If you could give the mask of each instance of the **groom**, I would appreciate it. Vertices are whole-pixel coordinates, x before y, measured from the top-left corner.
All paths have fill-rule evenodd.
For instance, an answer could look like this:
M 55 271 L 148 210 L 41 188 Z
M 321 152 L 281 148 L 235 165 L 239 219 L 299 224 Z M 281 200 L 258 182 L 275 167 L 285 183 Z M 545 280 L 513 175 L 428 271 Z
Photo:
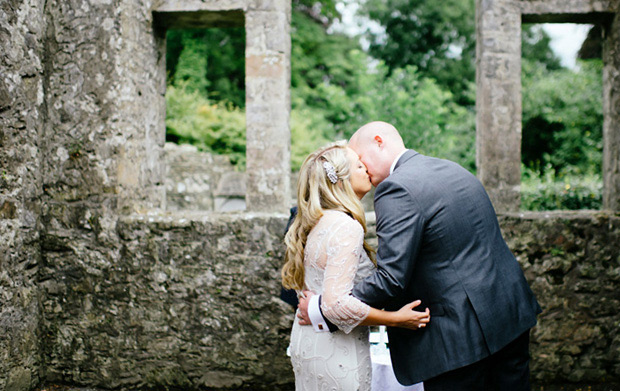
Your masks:
M 356 131 L 348 143 L 366 166 L 375 190 L 376 229 L 378 238 L 377 271 L 354 287 L 352 294 L 373 307 L 395 310 L 416 299 L 422 299 L 422 306 L 430 308 L 431 320 L 426 328 L 415 331 L 398 328 L 388 328 L 391 356 L 396 377 L 400 383 L 408 385 L 423 381 L 425 391 L 498 390 L 529 390 L 529 331 L 536 323 L 536 315 L 542 311 L 524 277 L 522 270 L 503 239 L 495 212 L 486 192 L 474 175 L 455 163 L 422 155 L 413 150 L 406 149 L 398 132 L 392 125 L 382 122 L 370 122 Z M 321 300 L 301 300 L 301 324 L 309 324 L 308 309 L 315 324 L 323 321 L 318 305 L 311 304 Z

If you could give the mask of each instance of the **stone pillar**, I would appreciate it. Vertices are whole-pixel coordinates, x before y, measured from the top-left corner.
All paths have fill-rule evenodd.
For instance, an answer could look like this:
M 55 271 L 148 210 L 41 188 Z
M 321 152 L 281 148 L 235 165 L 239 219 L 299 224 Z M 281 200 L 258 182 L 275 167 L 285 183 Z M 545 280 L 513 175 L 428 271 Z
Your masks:
M 117 142 L 123 140 L 120 145 L 112 143 L 118 154 L 114 157 L 116 165 L 116 191 L 119 196 L 118 209 L 123 212 L 142 212 L 146 210 L 165 208 L 165 192 L 164 177 L 165 173 L 164 156 L 166 102 L 165 31 L 153 28 L 153 13 L 144 11 L 149 7 L 148 1 L 124 0 L 118 7 L 122 10 L 117 17 L 114 30 L 118 32 L 119 41 L 115 49 L 117 78 L 113 96 L 118 106 L 118 123 L 111 127 Z
M 476 20 L 477 38 L 476 59 L 477 67 L 476 128 L 477 144 L 476 159 L 478 176 L 485 187 L 497 211 L 518 211 L 520 200 L 521 125 L 521 15 L 517 4 L 509 0 L 476 0 Z
M 40 219 L 42 184 L 40 147 L 42 142 L 41 133 L 44 116 L 43 100 L 44 80 L 43 46 L 46 24 L 42 10 L 45 2 L 41 0 L 7 0 L 0 5 L 0 390 L 29 391 L 39 384 L 43 366 L 40 344 L 40 291 L 37 285 L 41 257 L 40 234 Z
M 246 35 L 246 128 L 247 184 L 246 202 L 248 211 L 284 212 L 288 209 L 290 201 L 290 131 L 289 126 L 290 104 L 290 53 L 291 49 L 290 32 L 291 2 L 286 0 L 261 1 L 265 6 L 259 5 L 255 8 L 247 10 L 245 17 Z
M 604 62 L 603 79 L 603 110 L 604 114 L 603 137 L 604 144 L 603 155 L 603 178 L 604 182 L 603 201 L 603 208 L 616 212 L 620 212 L 620 13 L 617 12 L 610 24 L 605 30 L 605 37 L 603 55 Z
M 41 249 L 46 262 L 41 264 L 38 275 L 42 312 L 40 345 L 45 359 L 45 381 L 90 384 L 96 380 L 110 388 L 118 388 L 122 383 L 109 368 L 119 362 L 109 358 L 89 358 L 88 366 L 80 366 L 80 370 L 67 370 L 65 346 L 71 345 L 81 352 L 90 352 L 93 341 L 85 336 L 88 326 L 71 336 L 63 333 L 70 324 L 87 324 L 92 302 L 88 299 L 71 301 L 72 313 L 49 310 L 68 298 L 67 292 L 80 292 L 85 297 L 97 290 L 106 288 L 80 284 L 94 274 L 108 274 L 122 257 L 116 225 L 119 216 L 163 207 L 164 200 L 163 165 L 159 156 L 164 142 L 165 88 L 164 56 L 159 56 L 162 37 L 154 32 L 150 3 L 131 0 L 113 1 L 85 0 L 77 3 L 60 0 L 45 1 L 46 32 L 44 85 L 45 121 L 40 137 L 43 179 Z M 58 286 L 66 281 L 66 290 Z M 124 349 L 116 344 L 117 352 Z

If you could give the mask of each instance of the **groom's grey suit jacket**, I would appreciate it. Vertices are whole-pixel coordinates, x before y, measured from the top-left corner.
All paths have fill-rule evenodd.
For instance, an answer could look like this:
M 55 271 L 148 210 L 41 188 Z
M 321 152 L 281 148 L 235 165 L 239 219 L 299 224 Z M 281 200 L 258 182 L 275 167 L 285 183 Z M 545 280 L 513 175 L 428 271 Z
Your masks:
M 430 307 L 431 320 L 427 327 L 415 331 L 399 328 L 388 328 L 389 346 L 396 377 L 403 384 L 413 384 L 477 361 L 496 352 L 536 324 L 536 316 L 541 310 L 528 284 L 518 263 L 502 237 L 496 214 L 487 193 L 476 177 L 456 163 L 423 155 L 409 149 L 398 161 L 392 174 L 376 188 L 375 197 L 376 227 L 378 239 L 377 272 L 354 287 L 353 295 L 374 307 L 395 310 L 416 299 L 422 299 L 421 308 Z

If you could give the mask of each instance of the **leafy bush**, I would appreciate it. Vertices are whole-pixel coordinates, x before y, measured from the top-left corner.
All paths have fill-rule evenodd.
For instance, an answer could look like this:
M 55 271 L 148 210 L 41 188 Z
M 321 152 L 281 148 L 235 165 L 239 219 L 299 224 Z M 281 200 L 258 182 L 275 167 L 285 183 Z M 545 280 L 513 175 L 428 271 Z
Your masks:
M 523 171 L 521 187 L 521 209 L 533 211 L 560 210 L 600 209 L 602 204 L 602 180 L 599 174 L 589 174 L 585 175 L 573 174 L 557 176 L 551 168 L 545 169 L 545 174 L 541 175 L 536 171 L 523 167 Z
M 231 104 L 223 102 L 213 103 L 197 91 L 191 91 L 183 87 L 168 86 L 166 93 L 167 112 L 166 127 L 167 139 L 173 141 L 195 145 L 202 150 L 228 155 L 231 162 L 241 168 L 245 168 L 245 112 Z
M 324 136 L 324 132 L 331 127 L 320 112 L 309 108 L 301 108 L 291 110 L 291 167 L 293 171 L 298 171 L 306 157 L 321 146 L 335 140 Z
M 475 115 L 473 111 L 455 104 L 450 93 L 442 89 L 433 79 L 421 78 L 415 67 L 409 66 L 403 69 L 395 69 L 389 76 L 387 67 L 380 63 L 373 73 L 369 73 L 364 79 L 363 88 L 367 93 L 358 96 L 355 101 L 359 124 L 374 120 L 381 120 L 391 123 L 400 131 L 406 146 L 427 155 L 448 159 L 459 163 L 471 171 L 475 171 Z M 352 132 L 357 128 L 352 127 Z
M 596 167 L 601 167 L 602 157 L 602 129 L 603 123 L 602 100 L 602 62 L 599 60 L 579 61 L 580 68 L 576 70 L 564 69 L 550 71 L 533 63 L 523 60 L 523 161 L 529 167 L 543 172 L 546 167 L 560 173 L 568 169 L 575 173 L 585 174 Z

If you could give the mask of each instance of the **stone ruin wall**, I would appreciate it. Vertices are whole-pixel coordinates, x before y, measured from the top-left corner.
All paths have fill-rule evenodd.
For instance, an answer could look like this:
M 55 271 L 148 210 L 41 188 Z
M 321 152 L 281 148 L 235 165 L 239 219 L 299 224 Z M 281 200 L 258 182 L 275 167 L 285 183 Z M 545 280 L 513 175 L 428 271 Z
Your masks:
M 0 211 L 0 389 L 30 389 L 44 378 L 47 359 L 40 344 L 49 337 L 42 297 L 45 284 L 45 268 L 56 265 L 59 259 L 73 264 L 75 269 L 87 264 L 89 269 L 99 268 L 118 258 L 118 240 L 116 224 L 119 214 L 156 208 L 163 205 L 163 187 L 159 181 L 162 176 L 159 154 L 163 145 L 165 105 L 163 98 L 165 84 L 158 85 L 152 81 L 163 79 L 154 74 L 163 71 L 163 60 L 157 56 L 160 41 L 151 29 L 151 3 L 134 1 L 11 1 L 0 2 L 0 122 L 1 126 L 0 147 L 1 170 Z
M 581 382 L 591 386 L 598 383 L 615 383 L 617 388 L 620 378 L 620 289 L 620 216 L 604 213 L 570 212 L 530 213 L 500 215 L 500 225 L 509 246 L 519 261 L 532 288 L 543 309 L 543 313 L 538 317 L 538 324 L 531 333 L 531 377 L 537 384 Z
M 0 3 L 0 96 L 0 390 L 6 390 L 17 387 L 36 385 L 42 368 L 39 339 L 40 309 L 40 292 L 37 286 L 38 268 L 41 262 L 39 240 L 42 186 L 40 146 L 44 121 L 43 62 L 42 57 L 45 33 L 45 24 L 41 17 L 43 1 L 27 1 L 19 10 L 12 9 L 14 5 L 4 2 Z
M 0 5 L 0 390 L 31 390 L 46 382 L 125 389 L 144 387 L 283 389 L 292 382 L 292 372 L 285 353 L 292 316 L 291 309 L 278 299 L 283 230 L 288 215 L 273 213 L 211 214 L 165 210 L 165 167 L 163 163 L 165 83 L 161 33 L 153 29 L 152 2 L 147 0 L 27 1 L 7 0 Z M 540 382 L 620 382 L 619 292 L 620 268 L 620 216 L 605 212 L 500 215 L 502 227 L 545 311 L 532 335 L 533 377 Z M 254 6 L 267 7 L 280 1 L 251 1 Z
M 108 266 L 91 267 L 97 261 L 85 259 L 79 264 L 69 259 L 59 260 L 41 271 L 42 308 L 45 308 L 42 351 L 46 359 L 45 377 L 47 381 L 101 386 L 105 388 L 175 386 L 185 389 L 216 388 L 286 389 L 292 381 L 292 371 L 285 352 L 294 311 L 279 299 L 279 270 L 283 253 L 282 235 L 287 216 L 241 214 L 217 215 L 192 213 L 186 214 L 121 217 L 117 225 L 121 255 Z M 577 213 L 557 212 L 501 215 L 500 220 L 506 238 L 522 266 L 544 310 L 532 335 L 532 376 L 537 383 L 587 382 L 620 382 L 620 316 L 617 310 L 620 305 L 620 218 L 603 213 Z M 371 216 L 369 237 L 375 244 L 374 222 Z

